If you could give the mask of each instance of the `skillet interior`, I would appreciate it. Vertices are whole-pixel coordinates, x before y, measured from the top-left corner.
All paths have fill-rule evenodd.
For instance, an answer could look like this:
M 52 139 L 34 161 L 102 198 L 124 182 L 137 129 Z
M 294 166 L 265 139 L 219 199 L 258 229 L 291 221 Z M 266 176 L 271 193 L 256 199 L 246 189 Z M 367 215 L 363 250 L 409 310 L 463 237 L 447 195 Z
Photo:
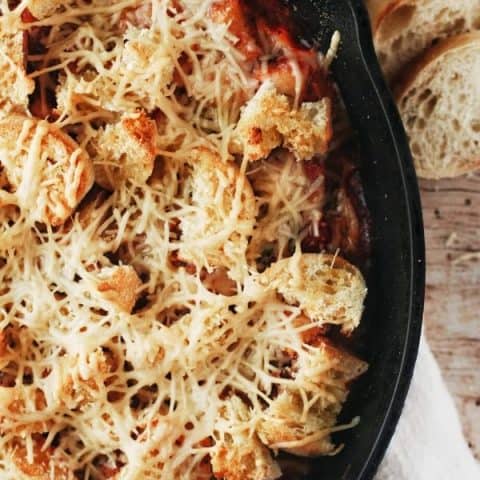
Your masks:
M 384 454 L 398 421 L 409 386 L 417 353 L 422 321 L 425 273 L 423 228 L 419 192 L 412 160 L 404 130 L 393 100 L 385 84 L 373 49 L 368 15 L 361 0 L 295 0 L 293 9 L 307 41 L 315 40 L 323 51 L 335 29 L 340 30 L 342 41 L 338 55 L 332 66 L 333 75 L 342 95 L 361 147 L 362 159 L 361 171 L 366 197 L 373 223 L 372 260 L 367 280 L 369 291 L 362 329 L 366 332 L 362 355 L 370 364 L 370 369 L 355 385 L 340 420 L 350 421 L 356 414 L 362 418 L 359 426 L 336 436 L 336 442 L 345 442 L 345 449 L 335 457 L 319 459 L 286 460 L 295 464 L 293 470 L 305 472 L 300 478 L 330 480 L 363 480 L 372 478 Z M 286 478 L 296 478 L 295 474 L 286 474 Z

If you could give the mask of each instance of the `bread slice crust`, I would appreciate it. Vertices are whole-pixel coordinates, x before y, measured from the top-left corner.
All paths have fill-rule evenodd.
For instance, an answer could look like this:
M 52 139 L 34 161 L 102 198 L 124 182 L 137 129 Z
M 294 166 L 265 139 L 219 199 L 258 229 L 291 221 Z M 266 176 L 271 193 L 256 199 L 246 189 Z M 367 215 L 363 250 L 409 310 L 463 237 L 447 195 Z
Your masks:
M 379 59 L 385 74 L 389 80 L 395 80 L 409 64 L 437 41 L 456 35 L 475 30 L 479 26 L 480 18 L 480 4 L 474 0 L 460 0 L 453 2 L 442 0 L 367 0 L 367 4 L 370 15 L 375 45 Z
M 434 179 L 453 177 L 468 173 L 480 168 L 480 153 L 478 146 L 480 139 L 480 116 L 474 103 L 478 97 L 471 90 L 471 85 L 475 86 L 478 81 L 475 68 L 480 72 L 480 32 L 472 32 L 443 40 L 423 54 L 399 79 L 394 88 L 394 94 L 409 137 L 417 172 L 420 177 Z M 462 85 L 462 77 L 465 84 L 465 68 L 461 68 L 453 63 L 466 58 L 470 54 L 474 60 L 478 57 L 478 67 L 472 66 L 470 85 Z M 446 85 L 441 88 L 435 88 L 433 82 L 438 75 L 444 75 L 453 82 L 453 89 Z M 459 109 L 456 111 L 447 105 L 447 95 L 465 97 L 465 106 L 459 102 L 453 103 Z M 445 130 L 444 135 L 434 133 Z M 463 143 L 459 145 L 459 139 L 463 139 Z M 418 117 L 423 125 L 419 126 Z M 452 125 L 444 125 L 450 121 Z

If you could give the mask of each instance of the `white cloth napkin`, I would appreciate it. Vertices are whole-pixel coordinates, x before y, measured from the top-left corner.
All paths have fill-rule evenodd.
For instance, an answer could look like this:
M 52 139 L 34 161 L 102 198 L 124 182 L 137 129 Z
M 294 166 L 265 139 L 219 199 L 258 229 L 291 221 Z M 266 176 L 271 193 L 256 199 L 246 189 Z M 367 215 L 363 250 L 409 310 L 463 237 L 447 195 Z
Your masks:
M 412 382 L 402 415 L 384 460 L 374 480 L 480 480 L 480 468 L 470 451 L 463 435 L 457 411 L 443 379 L 438 365 L 424 338 L 422 338 L 417 362 Z

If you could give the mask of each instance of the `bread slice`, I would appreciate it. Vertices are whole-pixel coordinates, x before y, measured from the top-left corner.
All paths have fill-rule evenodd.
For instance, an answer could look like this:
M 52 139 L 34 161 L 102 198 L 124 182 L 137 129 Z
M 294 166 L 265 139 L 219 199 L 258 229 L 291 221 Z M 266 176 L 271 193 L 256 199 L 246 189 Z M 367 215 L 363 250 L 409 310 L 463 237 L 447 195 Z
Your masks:
M 474 170 L 480 167 L 480 31 L 453 37 L 443 41 L 428 51 L 407 73 L 398 84 L 394 94 L 406 128 L 418 175 L 427 178 L 454 177 Z
M 367 0 L 367 5 L 371 18 L 375 44 L 381 65 L 387 77 L 392 79 L 411 61 L 432 45 L 434 41 L 453 35 L 470 31 L 480 26 L 480 1 L 474 0 Z

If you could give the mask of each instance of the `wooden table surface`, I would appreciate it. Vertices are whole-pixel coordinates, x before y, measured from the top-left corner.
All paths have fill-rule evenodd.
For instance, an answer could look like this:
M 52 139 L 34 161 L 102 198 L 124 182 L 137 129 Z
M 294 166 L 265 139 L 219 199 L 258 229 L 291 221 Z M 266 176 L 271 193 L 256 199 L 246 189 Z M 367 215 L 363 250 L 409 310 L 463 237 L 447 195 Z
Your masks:
M 450 180 L 420 182 L 426 233 L 427 255 L 427 281 L 425 315 L 427 337 L 444 374 L 445 380 L 454 396 L 459 409 L 465 433 L 470 446 L 476 457 L 480 461 L 480 190 L 480 172 L 474 175 Z

